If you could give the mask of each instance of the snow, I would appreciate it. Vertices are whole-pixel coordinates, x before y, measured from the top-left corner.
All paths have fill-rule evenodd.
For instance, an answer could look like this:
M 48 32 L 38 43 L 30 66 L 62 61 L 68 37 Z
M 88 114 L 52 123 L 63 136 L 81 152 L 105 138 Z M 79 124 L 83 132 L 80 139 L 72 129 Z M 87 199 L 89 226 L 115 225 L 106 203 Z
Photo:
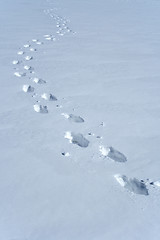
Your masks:
M 159 230 L 160 214 L 159 202 L 160 198 L 160 164 L 159 157 L 160 135 L 160 80 L 160 29 L 160 1 L 152 0 L 102 0 L 86 1 L 60 0 L 56 1 L 46 0 L 33 1 L 29 0 L 6 0 L 1 3 L 0 13 L 1 21 L 0 60 L 1 76 L 0 80 L 1 88 L 0 99 L 1 103 L 0 114 L 0 195 L 0 239 L 5 240 L 73 240 L 116 240 L 142 240 L 158 240 L 160 236 Z M 53 96 L 58 101 L 50 101 Z

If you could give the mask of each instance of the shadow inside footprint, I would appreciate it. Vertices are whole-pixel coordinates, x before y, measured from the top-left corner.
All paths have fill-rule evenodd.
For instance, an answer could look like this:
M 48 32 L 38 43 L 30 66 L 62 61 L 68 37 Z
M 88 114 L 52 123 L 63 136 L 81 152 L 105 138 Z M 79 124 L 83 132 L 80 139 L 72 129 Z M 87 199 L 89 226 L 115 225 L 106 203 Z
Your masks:
M 82 117 L 71 114 L 69 116 L 69 120 L 73 122 L 79 123 L 83 123 L 84 121 L 84 119 Z
M 66 132 L 65 134 L 65 138 L 69 139 L 69 142 L 77 145 L 84 148 L 88 147 L 89 143 L 89 141 L 85 138 L 84 137 L 82 134 L 78 133 L 77 134 L 72 132 Z
M 120 175 L 118 174 L 114 176 L 121 186 L 122 186 L 130 191 L 130 192 L 143 195 L 149 195 L 148 190 L 145 184 L 145 183 L 142 182 L 135 178 L 128 178 L 124 175 Z

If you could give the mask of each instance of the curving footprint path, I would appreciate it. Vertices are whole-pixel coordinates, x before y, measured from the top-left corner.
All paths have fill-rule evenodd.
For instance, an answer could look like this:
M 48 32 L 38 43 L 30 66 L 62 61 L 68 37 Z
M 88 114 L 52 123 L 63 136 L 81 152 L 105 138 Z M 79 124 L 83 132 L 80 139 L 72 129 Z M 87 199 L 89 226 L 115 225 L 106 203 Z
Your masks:
M 13 69 L 17 71 L 14 72 L 15 77 L 25 77 L 26 81 L 30 80 L 31 81 L 30 85 L 25 83 L 22 88 L 22 90 L 26 93 L 33 93 L 34 91 L 34 95 L 32 95 L 32 97 L 37 98 L 39 97 L 44 100 L 49 101 L 57 101 L 57 97 L 54 94 L 50 93 L 45 93 L 42 89 L 42 94 L 39 95 L 36 91 L 37 89 L 38 84 L 40 86 L 39 87 L 44 84 L 47 84 L 47 81 L 39 77 L 37 77 L 38 74 L 32 64 L 26 64 L 32 62 L 30 61 L 34 59 L 34 56 L 30 55 L 30 53 L 35 53 L 39 50 L 37 45 L 43 45 L 47 44 L 47 41 L 56 41 L 56 35 L 59 37 L 59 36 L 63 36 L 68 33 L 72 32 L 70 28 L 69 28 L 67 24 L 67 20 L 61 16 L 55 15 L 51 9 L 47 9 L 49 10 L 44 10 L 45 13 L 54 19 L 56 26 L 59 30 L 55 32 L 55 34 L 45 34 L 41 37 L 44 39 L 42 40 L 38 39 L 34 38 L 33 39 L 26 41 L 29 43 L 24 44 L 16 54 L 22 58 L 16 60 L 13 60 L 12 64 L 17 66 L 17 67 Z M 46 106 L 41 105 L 40 102 L 35 99 L 35 103 L 33 106 L 34 111 L 40 113 L 48 113 L 48 107 Z M 46 44 L 42 41 L 46 39 Z M 34 74 L 34 77 L 30 76 Z M 38 102 L 39 104 L 36 103 Z
M 57 29 L 55 33 L 51 33 L 45 34 L 39 39 L 34 38 L 25 42 L 27 43 L 18 49 L 17 55 L 17 59 L 12 60 L 12 64 L 14 65 L 14 76 L 19 78 L 23 78 L 24 82 L 22 87 L 22 91 L 26 94 L 31 94 L 30 96 L 35 98 L 35 102 L 33 106 L 34 111 L 39 114 L 49 114 L 49 109 L 47 103 L 53 101 L 58 101 L 57 97 L 52 93 L 43 91 L 43 86 L 47 84 L 47 79 L 43 79 L 37 75 L 39 75 L 31 61 L 37 56 L 35 54 L 42 49 L 41 47 L 45 48 L 45 45 L 49 42 L 55 42 L 58 38 L 66 35 L 67 34 L 75 34 L 69 26 L 69 21 L 65 18 L 57 14 L 55 14 L 53 9 L 48 9 L 43 12 L 48 16 L 49 16 L 53 19 Z M 97 150 L 99 156 L 105 158 L 114 162 L 123 163 L 127 163 L 127 158 L 124 154 L 117 150 L 113 147 L 105 146 L 102 142 L 103 136 L 92 134 L 94 133 L 89 132 L 87 136 L 94 137 L 94 142 L 98 145 Z M 138 179 L 134 178 L 129 178 L 124 175 L 116 174 L 114 176 L 118 183 L 123 187 L 130 192 L 147 196 L 149 193 L 147 187 L 147 183 L 143 180 L 139 181 Z M 81 133 L 73 131 L 66 131 L 64 138 L 69 140 L 69 143 L 81 148 L 88 148 L 90 145 L 90 141 Z M 73 124 L 85 124 L 85 119 L 78 115 L 70 113 L 65 113 L 61 112 L 60 114 L 67 120 Z M 70 157 L 73 155 L 68 151 L 63 151 L 61 154 L 65 157 Z M 153 182 L 148 183 L 153 186 L 160 187 L 160 181 Z M 56 108 L 61 108 L 63 107 L 57 103 Z M 39 89 L 41 90 L 41 94 L 37 94 L 38 90 Z M 46 105 L 42 105 L 44 100 L 46 101 Z M 103 122 L 99 125 L 104 126 Z

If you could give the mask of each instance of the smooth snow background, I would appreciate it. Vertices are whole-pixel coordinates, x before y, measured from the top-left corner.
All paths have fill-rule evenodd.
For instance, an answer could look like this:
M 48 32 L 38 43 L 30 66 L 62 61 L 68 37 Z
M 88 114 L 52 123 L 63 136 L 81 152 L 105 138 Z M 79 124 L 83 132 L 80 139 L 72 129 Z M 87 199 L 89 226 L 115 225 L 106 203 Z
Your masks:
M 149 196 L 133 195 L 119 185 L 112 175 L 117 173 L 140 179 L 147 179 L 156 180 L 160 178 L 159 150 L 160 140 L 159 130 L 160 108 L 159 82 L 160 74 L 159 66 L 160 62 L 160 1 L 119 1 L 103 0 L 85 1 L 61 0 L 54 2 L 24 0 L 6 1 L 1 0 L 0 15 L 0 28 L 1 34 L 0 43 L 1 89 L 0 100 L 1 104 L 0 113 L 0 149 L 1 153 L 0 166 L 0 239 L 7 240 L 64 240 L 81 239 L 85 240 L 124 239 L 134 240 L 138 239 L 157 240 L 160 236 L 159 232 L 160 212 L 159 204 L 160 194 L 158 189 L 149 186 Z M 28 84 L 27 78 L 14 78 L 12 60 L 18 59 L 16 52 L 29 40 L 36 38 L 43 40 L 43 34 L 55 33 L 56 29 L 54 20 L 43 13 L 44 9 L 56 8 L 56 12 L 70 20 L 70 26 L 76 34 L 64 36 L 54 43 L 46 43 L 40 47 L 33 61 L 34 67 L 38 75 L 48 81 L 43 90 L 53 92 L 64 109 L 55 108 L 56 103 L 48 103 L 49 114 L 45 115 L 35 113 L 32 108 L 35 101 L 21 91 L 23 84 Z M 127 156 L 128 161 L 123 164 L 111 162 L 99 157 L 98 148 L 100 144 L 113 146 Z M 89 148 L 83 149 L 69 143 L 64 137 L 65 131 L 81 132 L 90 142 Z M 78 114 L 85 119 L 85 123 L 79 125 L 69 122 L 61 116 L 62 112 Z M 102 140 L 86 135 L 90 132 L 103 136 Z M 71 158 L 66 158 L 60 154 L 64 151 L 70 152 Z M 105 123 L 104 127 L 100 126 L 101 122 Z

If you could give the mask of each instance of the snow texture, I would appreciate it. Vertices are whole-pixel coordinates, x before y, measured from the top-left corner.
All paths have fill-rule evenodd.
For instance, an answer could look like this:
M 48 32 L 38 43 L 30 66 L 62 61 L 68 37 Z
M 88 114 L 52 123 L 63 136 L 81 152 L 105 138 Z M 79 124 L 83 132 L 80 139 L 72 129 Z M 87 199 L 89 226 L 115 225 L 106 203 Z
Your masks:
M 160 240 L 159 226 L 160 220 L 160 164 L 159 157 L 160 135 L 160 25 L 160 1 L 152 0 L 96 0 L 92 1 L 58 0 L 7 0 L 1 1 L 0 14 L 1 18 L 0 63 L 1 76 L 0 81 L 1 90 L 0 99 L 1 104 L 0 115 L 0 240 L 110 240 Z

